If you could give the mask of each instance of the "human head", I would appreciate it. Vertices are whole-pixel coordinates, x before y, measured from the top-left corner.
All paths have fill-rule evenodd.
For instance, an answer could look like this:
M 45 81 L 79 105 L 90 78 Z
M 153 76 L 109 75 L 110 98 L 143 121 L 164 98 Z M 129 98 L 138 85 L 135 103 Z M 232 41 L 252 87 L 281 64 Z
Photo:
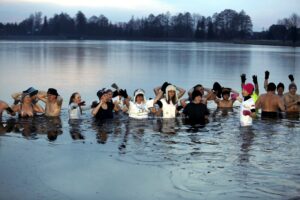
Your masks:
M 252 94 L 254 90 L 254 85 L 250 83 L 248 83 L 243 86 L 242 94 L 243 96 L 247 96 L 252 95 Z
M 297 87 L 295 83 L 291 83 L 289 86 L 289 92 L 293 95 L 295 95 L 297 90 Z
M 59 97 L 59 94 L 58 94 L 56 89 L 53 88 L 49 88 L 47 92 L 47 96 L 48 100 L 50 100 L 51 101 L 56 99 L 58 95 Z
M 176 92 L 176 87 L 173 85 L 168 85 L 166 88 L 166 98 L 167 102 L 172 101 L 174 105 L 177 101 L 178 99 Z
M 268 84 L 267 87 L 267 91 L 270 92 L 275 92 L 276 88 L 276 85 L 272 82 Z
M 99 100 L 104 101 L 106 102 L 108 99 L 108 97 L 107 92 L 105 88 L 103 88 L 103 89 L 98 91 L 97 94 L 97 95 L 99 99 Z
M 284 91 L 284 84 L 280 82 L 277 86 L 277 94 L 279 95 L 283 95 Z
M 200 91 L 196 90 L 194 90 L 192 94 L 192 100 L 196 103 L 201 103 L 202 95 L 202 93 Z
M 69 101 L 69 105 L 72 103 L 77 103 L 77 104 L 81 102 L 81 97 L 79 93 L 77 92 L 76 92 L 72 94 Z
M 32 101 L 32 100 L 29 94 L 27 93 L 22 93 L 21 102 L 24 103 L 31 103 Z
M 228 90 L 223 90 L 222 92 L 222 96 L 224 100 L 228 100 L 230 95 L 230 91 Z
M 31 96 L 29 97 L 36 98 L 34 97 L 38 94 L 38 90 L 34 89 L 36 88 L 31 87 L 26 90 L 22 92 L 27 93 Z
M 194 90 L 197 90 L 201 92 L 203 96 L 204 94 L 204 88 L 201 84 L 197 84 L 199 85 L 194 86 Z
M 134 102 L 138 103 L 138 104 L 142 103 L 145 99 L 145 93 L 143 89 L 137 89 L 136 91 L 135 89 L 134 96 Z
M 109 101 L 111 101 L 113 97 L 113 93 L 111 89 L 108 89 L 105 91 L 107 95 Z
M 217 82 L 216 81 L 213 85 L 213 90 L 215 93 L 217 97 L 221 98 L 222 88 L 222 86 Z

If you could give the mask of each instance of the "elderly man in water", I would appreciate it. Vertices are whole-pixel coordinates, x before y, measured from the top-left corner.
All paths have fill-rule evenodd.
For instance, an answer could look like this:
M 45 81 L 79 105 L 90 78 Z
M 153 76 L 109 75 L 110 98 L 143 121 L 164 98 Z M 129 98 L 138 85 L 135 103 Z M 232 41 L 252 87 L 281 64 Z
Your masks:
M 266 118 L 277 118 L 278 116 L 278 111 L 285 111 L 285 109 L 284 104 L 282 100 L 279 96 L 275 94 L 276 89 L 276 85 L 272 82 L 268 84 L 267 89 L 267 93 L 260 95 L 255 105 L 256 109 L 262 109 L 261 117 Z
M 291 83 L 289 86 L 289 91 L 288 93 L 284 95 L 284 103 L 286 108 L 286 112 L 289 113 L 299 113 L 300 111 L 300 97 L 297 93 L 296 95 L 297 87 L 295 83 Z
M 53 88 L 49 88 L 47 92 L 40 92 L 38 95 L 38 99 L 43 101 L 45 104 L 45 115 L 48 116 L 55 117 L 60 115 L 63 100 L 59 94 L 58 94 L 57 90 Z

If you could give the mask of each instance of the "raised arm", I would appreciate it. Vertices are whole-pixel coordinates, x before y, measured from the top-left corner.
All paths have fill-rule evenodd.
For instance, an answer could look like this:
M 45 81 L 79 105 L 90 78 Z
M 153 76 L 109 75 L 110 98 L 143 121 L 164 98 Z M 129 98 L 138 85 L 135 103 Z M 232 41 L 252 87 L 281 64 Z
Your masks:
M 178 96 L 178 100 L 179 99 L 185 94 L 186 90 L 182 88 L 178 87 L 176 87 L 179 91 L 177 95 Z
M 268 81 L 269 77 L 270 74 L 269 71 L 265 71 L 265 77 L 264 84 L 264 88 L 267 92 Z
M 10 96 L 15 100 L 21 100 L 22 92 L 16 92 L 18 93 L 14 93 Z
M 161 91 L 160 88 L 161 90 L 161 86 L 158 86 L 153 89 L 156 96 L 158 95 L 159 91 Z
M 47 92 L 43 91 L 39 91 L 37 95 L 37 98 L 42 101 L 46 103 L 47 101 Z
M 258 84 L 257 77 L 258 76 L 254 75 L 251 77 L 253 78 L 253 82 L 255 86 L 255 92 L 258 96 L 259 92 L 259 88 Z
M 159 90 L 159 91 L 156 95 L 155 100 L 154 98 L 153 104 L 156 104 L 163 96 L 163 91 Z

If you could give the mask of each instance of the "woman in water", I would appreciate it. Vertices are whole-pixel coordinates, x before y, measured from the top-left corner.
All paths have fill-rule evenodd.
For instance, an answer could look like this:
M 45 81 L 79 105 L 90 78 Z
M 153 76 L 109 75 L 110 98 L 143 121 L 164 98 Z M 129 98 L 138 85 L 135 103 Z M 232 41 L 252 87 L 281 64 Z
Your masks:
M 177 112 L 177 107 L 178 99 L 182 97 L 184 95 L 185 91 L 184 89 L 177 87 L 177 88 L 173 85 L 168 85 L 165 90 L 165 97 L 163 98 L 161 100 L 161 97 L 163 97 L 163 91 L 160 91 L 156 97 L 154 101 L 154 105 L 156 103 L 159 105 L 163 112 L 163 118 L 175 118 L 178 111 Z M 176 94 L 178 88 L 179 92 L 177 93 Z
M 19 117 L 32 117 L 37 113 L 44 113 L 33 104 L 32 99 L 28 93 L 23 93 L 22 95 L 21 102 L 18 104 L 13 106 L 12 109 L 14 112 L 19 113 Z M 18 97 L 19 96 L 14 96 L 14 93 L 12 96 L 14 99 L 15 101 Z
M 137 119 L 143 119 L 148 118 L 148 114 L 150 113 L 150 108 L 153 108 L 153 104 L 154 100 L 146 100 L 144 90 L 140 89 L 136 89 L 134 93 L 134 97 L 133 101 L 130 101 L 130 97 L 128 97 L 125 101 L 126 106 L 128 107 L 128 111 L 129 117 Z
M 96 103 L 93 107 L 92 113 L 95 118 L 99 120 L 112 119 L 113 117 L 113 111 L 116 111 L 116 113 L 119 109 L 117 105 L 112 102 L 108 91 L 104 88 L 104 89 L 98 91 L 97 94 L 97 95 L 99 99 L 99 103 Z
M 81 95 L 77 92 L 76 92 L 72 94 L 70 98 L 68 111 L 69 113 L 69 118 L 72 119 L 80 119 L 82 115 L 82 111 L 87 110 L 91 108 L 90 106 L 85 106 L 85 101 L 82 101 L 81 99 Z

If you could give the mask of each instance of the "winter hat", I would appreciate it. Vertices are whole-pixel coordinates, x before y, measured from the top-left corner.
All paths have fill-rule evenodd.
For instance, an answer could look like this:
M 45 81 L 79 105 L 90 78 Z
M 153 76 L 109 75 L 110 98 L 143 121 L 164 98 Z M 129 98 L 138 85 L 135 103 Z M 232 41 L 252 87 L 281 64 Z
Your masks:
M 253 92 L 254 90 L 254 85 L 250 83 L 248 83 L 243 86 L 243 90 L 247 91 L 250 96 Z
M 176 91 L 176 87 L 173 85 L 168 85 L 166 88 L 166 100 L 169 101 L 169 97 L 168 92 L 171 91 L 175 91 L 175 101 L 176 103 L 178 99 Z
M 104 88 L 100 90 L 97 92 L 97 95 L 99 99 L 107 92 L 106 88 Z
M 38 90 L 34 89 L 36 88 L 31 87 L 26 90 L 22 92 L 24 93 L 28 93 L 30 96 L 31 97 L 38 94 Z
M 136 98 L 138 95 L 142 95 L 144 97 L 144 101 L 146 99 L 145 96 L 145 91 L 142 89 L 138 89 L 134 91 L 134 102 L 136 102 Z
M 195 89 L 192 93 L 192 100 L 193 100 L 198 96 L 202 97 L 202 93 L 200 91 L 196 90 Z

